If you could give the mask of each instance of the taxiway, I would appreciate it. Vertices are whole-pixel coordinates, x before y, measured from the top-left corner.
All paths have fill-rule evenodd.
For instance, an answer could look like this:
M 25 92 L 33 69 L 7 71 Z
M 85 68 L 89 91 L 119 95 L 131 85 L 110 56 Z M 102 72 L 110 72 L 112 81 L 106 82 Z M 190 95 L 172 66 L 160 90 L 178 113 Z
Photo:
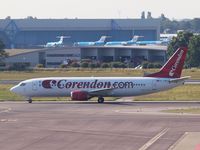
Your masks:
M 158 103 L 148 102 L 107 102 L 104 104 L 98 104 L 95 102 L 73 102 L 69 103 L 63 102 L 34 102 L 32 105 L 25 102 L 0 102 L 0 141 L 1 149 L 6 150 L 42 150 L 46 149 L 51 150 L 86 150 L 90 149 L 95 150 L 147 150 L 159 150 L 176 149 L 177 142 L 187 133 L 196 133 L 200 132 L 200 115 L 180 114 L 172 114 L 160 112 L 163 110 L 179 108 L 183 108 L 200 107 L 200 103 L 180 102 L 175 103 L 171 102 Z M 200 139 L 198 143 L 194 144 L 200 144 Z

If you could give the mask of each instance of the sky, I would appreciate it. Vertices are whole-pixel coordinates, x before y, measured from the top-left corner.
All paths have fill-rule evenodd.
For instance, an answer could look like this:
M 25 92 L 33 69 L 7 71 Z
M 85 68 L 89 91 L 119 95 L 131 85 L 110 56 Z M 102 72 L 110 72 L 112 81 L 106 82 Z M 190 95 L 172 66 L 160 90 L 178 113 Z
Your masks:
M 120 18 L 140 18 L 142 10 L 146 12 L 150 11 L 152 13 L 152 17 L 157 18 L 163 13 L 167 17 L 171 19 L 187 19 L 200 18 L 200 0 L 2 0 L 0 7 L 0 18 L 3 19 L 7 17 L 7 16 L 11 16 L 11 18 L 25 18 L 29 16 L 37 17 L 38 19 L 51 18 L 69 18 L 67 19 L 76 18 Z

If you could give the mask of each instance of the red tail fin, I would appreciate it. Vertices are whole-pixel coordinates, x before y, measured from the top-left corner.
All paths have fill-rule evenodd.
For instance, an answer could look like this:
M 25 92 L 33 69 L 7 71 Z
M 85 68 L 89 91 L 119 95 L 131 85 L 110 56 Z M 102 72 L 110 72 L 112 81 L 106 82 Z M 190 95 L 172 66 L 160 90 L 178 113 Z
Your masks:
M 180 47 L 182 48 L 178 48 L 176 51 L 170 58 L 166 63 L 160 70 L 159 72 L 148 75 L 146 76 L 148 77 L 152 77 L 169 78 L 180 78 L 182 71 L 183 67 L 187 52 L 188 48 L 186 47 Z

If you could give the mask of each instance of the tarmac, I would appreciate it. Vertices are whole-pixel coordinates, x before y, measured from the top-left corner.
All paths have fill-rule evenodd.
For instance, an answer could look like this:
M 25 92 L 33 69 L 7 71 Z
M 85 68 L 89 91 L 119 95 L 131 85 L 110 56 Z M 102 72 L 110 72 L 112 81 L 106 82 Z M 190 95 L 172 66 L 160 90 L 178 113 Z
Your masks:
M 188 150 L 192 149 L 190 150 L 200 150 L 200 132 L 186 132 L 180 140 L 181 141 L 179 141 L 172 146 L 171 149 L 178 150 L 188 149 Z
M 161 112 L 165 110 L 181 108 L 200 108 L 200 102 L 126 102 L 106 102 L 103 104 L 98 104 L 95 102 L 33 102 L 31 105 L 26 102 L 0 102 L 0 149 L 5 150 L 89 150 L 166 150 L 170 149 L 171 150 L 199 150 L 200 144 L 200 115 L 184 114 L 176 114 Z

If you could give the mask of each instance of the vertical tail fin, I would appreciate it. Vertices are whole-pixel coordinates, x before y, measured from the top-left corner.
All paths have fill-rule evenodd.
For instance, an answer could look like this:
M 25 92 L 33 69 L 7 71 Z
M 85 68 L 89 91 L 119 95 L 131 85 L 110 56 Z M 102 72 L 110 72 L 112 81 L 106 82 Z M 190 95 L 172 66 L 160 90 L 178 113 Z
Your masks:
M 100 42 L 105 42 L 105 41 L 107 37 L 108 36 L 102 36 L 99 41 Z
M 60 36 L 60 40 L 57 42 L 62 43 L 63 43 L 63 41 L 64 37 L 62 36 Z
M 137 42 L 139 38 L 143 37 L 144 36 L 139 36 L 135 35 L 135 37 L 134 35 L 131 41 L 133 42 Z
M 146 77 L 152 77 L 169 78 L 180 78 L 181 76 L 182 71 L 183 67 L 187 52 L 188 48 L 186 47 L 181 47 L 176 50 L 176 51 L 164 65 L 160 70 L 159 72 L 147 75 Z
M 57 36 L 57 38 L 59 38 L 58 44 L 59 43 L 63 43 L 64 38 L 71 38 L 71 36 Z

